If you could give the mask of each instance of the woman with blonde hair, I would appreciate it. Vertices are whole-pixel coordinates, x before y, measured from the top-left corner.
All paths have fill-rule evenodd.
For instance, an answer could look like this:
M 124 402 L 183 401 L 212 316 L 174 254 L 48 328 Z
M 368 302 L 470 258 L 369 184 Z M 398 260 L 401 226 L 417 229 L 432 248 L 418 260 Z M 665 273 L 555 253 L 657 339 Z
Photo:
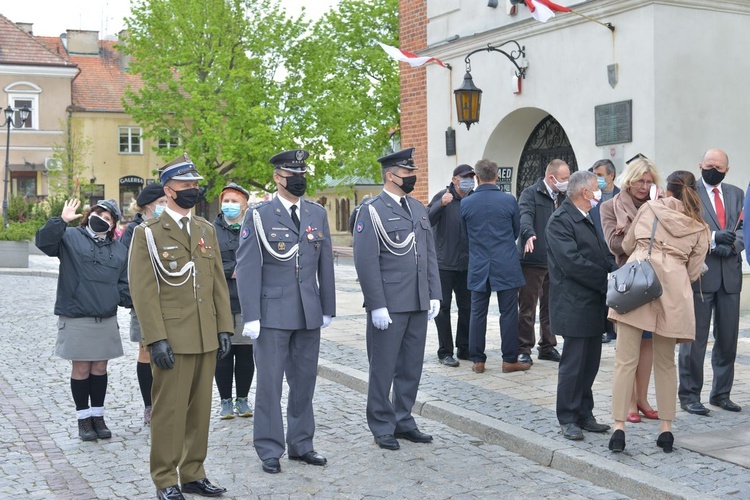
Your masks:
M 600 210 L 602 227 L 607 244 L 619 267 L 626 263 L 629 255 L 623 248 L 623 241 L 639 208 L 650 199 L 652 187 L 656 189 L 661 185 L 661 179 L 655 164 L 640 153 L 636 158 L 630 161 L 621 177 L 621 191 L 610 200 L 603 203 Z M 637 423 L 641 421 L 641 412 L 647 419 L 658 419 L 658 414 L 649 403 L 647 397 L 653 359 L 653 348 L 652 333 L 644 330 L 640 347 L 639 364 L 636 372 L 633 391 L 627 417 L 628 422 Z
M 667 178 L 667 197 L 644 203 L 633 220 L 630 228 L 622 242 L 622 250 L 630 255 L 628 261 L 646 260 L 654 233 L 650 261 L 662 286 L 663 294 L 656 300 L 621 315 L 610 308 L 608 318 L 618 325 L 612 393 L 612 416 L 615 421 L 614 432 L 609 443 L 609 449 L 615 452 L 623 452 L 625 445 L 625 424 L 640 352 L 641 335 L 643 331 L 653 332 L 653 358 L 655 385 L 660 421 L 660 431 L 656 444 L 666 453 L 672 452 L 674 438 L 670 429 L 676 412 L 677 378 L 675 362 L 675 342 L 692 342 L 695 338 L 695 321 L 693 295 L 691 284 L 699 278 L 709 246 L 710 233 L 701 216 L 701 203 L 696 190 L 695 177 L 688 171 L 676 171 Z

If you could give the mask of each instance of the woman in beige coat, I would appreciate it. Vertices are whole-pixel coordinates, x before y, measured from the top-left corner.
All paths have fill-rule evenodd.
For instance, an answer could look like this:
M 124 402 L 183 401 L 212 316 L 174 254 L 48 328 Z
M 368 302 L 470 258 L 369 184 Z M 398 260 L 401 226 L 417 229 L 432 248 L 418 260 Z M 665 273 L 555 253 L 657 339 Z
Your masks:
M 666 452 L 671 453 L 674 439 L 670 429 L 676 410 L 677 378 L 675 364 L 675 343 L 695 340 L 695 319 L 691 283 L 699 279 L 709 245 L 709 231 L 701 216 L 701 203 L 695 188 L 695 179 L 692 173 L 685 171 L 676 171 L 667 178 L 667 198 L 646 202 L 638 212 L 623 242 L 623 249 L 630 254 L 629 261 L 646 259 L 655 216 L 658 220 L 650 261 L 662 285 L 663 293 L 661 297 L 623 315 L 609 309 L 609 319 L 618 323 L 618 331 L 613 384 L 612 411 L 615 430 L 609 444 L 610 450 L 617 452 L 625 448 L 625 422 L 639 358 L 641 335 L 644 330 L 653 332 L 654 369 L 656 394 L 660 420 L 660 433 L 656 444 Z
M 607 244 L 619 268 L 627 262 L 629 255 L 623 248 L 622 244 L 640 207 L 650 199 L 651 188 L 662 185 L 657 168 L 651 161 L 644 157 L 639 157 L 629 162 L 621 177 L 622 190 L 610 200 L 603 203 L 600 210 L 602 227 Z M 643 331 L 640 347 L 639 364 L 636 370 L 633 390 L 626 421 L 636 423 L 641 421 L 640 412 L 648 419 L 658 419 L 658 413 L 648 402 L 648 389 L 653 362 L 652 331 Z

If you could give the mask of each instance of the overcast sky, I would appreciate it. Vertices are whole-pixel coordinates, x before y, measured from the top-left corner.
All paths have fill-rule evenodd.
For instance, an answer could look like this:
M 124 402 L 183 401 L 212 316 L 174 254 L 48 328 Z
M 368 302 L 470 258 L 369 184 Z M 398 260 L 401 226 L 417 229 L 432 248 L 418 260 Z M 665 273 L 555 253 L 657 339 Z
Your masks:
M 33 34 L 43 36 L 56 36 L 69 29 L 100 31 L 100 38 L 116 34 L 125 27 L 122 19 L 130 14 L 130 0 L 3 0 L 0 13 L 12 21 L 33 23 Z M 338 4 L 337 0 L 281 0 L 282 6 L 292 15 L 299 15 L 304 4 L 308 17 L 318 18 L 333 5 Z

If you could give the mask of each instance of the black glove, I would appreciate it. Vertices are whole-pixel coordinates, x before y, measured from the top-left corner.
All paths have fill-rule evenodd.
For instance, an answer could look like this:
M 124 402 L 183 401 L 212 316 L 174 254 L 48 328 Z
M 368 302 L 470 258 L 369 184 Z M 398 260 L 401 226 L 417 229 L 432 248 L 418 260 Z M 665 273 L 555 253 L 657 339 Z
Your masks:
M 724 244 L 719 244 L 713 249 L 712 253 L 717 256 L 723 258 L 728 257 L 732 255 L 732 246 Z
M 217 359 L 222 359 L 228 355 L 231 349 L 231 334 L 226 332 L 220 332 L 218 334 L 219 348 L 217 354 Z
M 164 369 L 172 369 L 174 365 L 175 361 L 174 355 L 172 349 L 167 340 L 160 340 L 149 345 L 153 364 L 159 368 Z
M 732 231 L 728 230 L 720 230 L 715 233 L 714 238 L 717 245 L 726 245 L 731 246 L 735 243 L 736 237 L 736 233 Z

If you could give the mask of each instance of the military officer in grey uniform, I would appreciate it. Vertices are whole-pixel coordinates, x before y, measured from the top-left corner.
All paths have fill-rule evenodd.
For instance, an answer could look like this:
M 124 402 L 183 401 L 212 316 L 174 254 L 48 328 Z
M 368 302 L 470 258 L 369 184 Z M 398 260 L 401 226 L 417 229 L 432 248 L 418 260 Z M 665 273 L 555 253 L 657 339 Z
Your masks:
M 335 315 L 335 291 L 332 245 L 325 207 L 301 197 L 306 191 L 306 160 L 309 154 L 303 150 L 281 152 L 270 159 L 274 167 L 273 178 L 279 191 L 274 198 L 247 210 L 241 233 L 237 257 L 236 277 L 244 326 L 243 334 L 254 339 L 254 352 L 257 372 L 254 426 L 254 446 L 266 473 L 277 473 L 281 471 L 279 459 L 287 448 L 290 459 L 322 467 L 328 461 L 314 450 L 313 441 L 315 426 L 312 403 L 316 382 L 320 341 L 320 329 L 328 326 Z M 284 373 L 288 384 L 286 448 L 282 413 L 280 404 Z
M 366 201 L 359 207 L 353 233 L 354 261 L 368 316 L 366 335 L 368 357 L 370 366 L 367 405 L 367 421 L 376 443 L 383 449 L 395 450 L 399 448 L 397 437 L 420 443 L 432 442 L 432 437 L 419 431 L 411 413 L 421 377 L 428 321 L 437 316 L 442 295 L 434 241 L 426 208 L 421 202 L 406 195 L 413 190 L 416 178 L 412 155 L 414 147 L 380 158 L 385 189 L 377 196 Z M 393 399 L 388 398 L 393 387 Z
M 129 280 L 133 303 L 142 328 L 143 344 L 149 346 L 153 371 L 150 469 L 159 499 L 182 500 L 184 492 L 208 496 L 219 496 L 227 490 L 212 484 L 207 478 L 203 465 L 207 452 L 213 379 L 217 357 L 221 358 L 230 351 L 233 320 L 220 251 L 214 227 L 206 219 L 190 214 L 199 197 L 198 181 L 203 179 L 186 154 L 164 166 L 159 175 L 167 198 L 167 207 L 161 215 L 144 222 L 134 230 L 129 257 Z

